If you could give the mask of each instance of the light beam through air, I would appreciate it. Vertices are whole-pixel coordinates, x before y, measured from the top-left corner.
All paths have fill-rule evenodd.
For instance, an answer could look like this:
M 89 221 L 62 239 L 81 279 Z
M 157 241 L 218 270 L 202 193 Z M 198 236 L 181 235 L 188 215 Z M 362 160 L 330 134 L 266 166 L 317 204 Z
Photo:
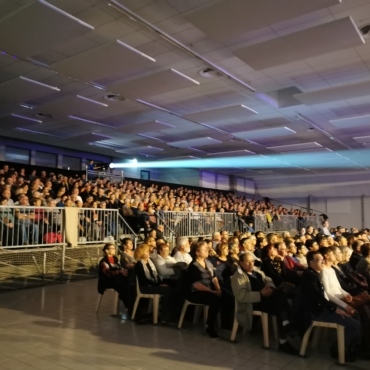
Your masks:
M 132 163 L 111 163 L 110 168 L 131 168 L 135 167 L 140 168 L 235 168 L 239 167 L 250 169 L 281 168 L 291 168 L 296 167 L 313 169 L 316 168 L 337 168 L 356 169 L 370 167 L 370 150 L 365 149 L 353 150 L 333 152 L 316 152 L 272 155 L 266 156 L 258 155 L 242 157 L 236 157 L 197 159 L 152 161 Z

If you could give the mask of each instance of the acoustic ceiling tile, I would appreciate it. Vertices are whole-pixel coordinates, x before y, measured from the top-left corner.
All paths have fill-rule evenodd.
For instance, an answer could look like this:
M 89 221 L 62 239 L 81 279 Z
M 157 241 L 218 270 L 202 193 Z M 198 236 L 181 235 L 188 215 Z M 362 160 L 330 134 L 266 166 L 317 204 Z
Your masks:
M 234 51 L 234 54 L 250 66 L 256 70 L 262 70 L 271 67 L 331 52 L 364 44 L 364 40 L 350 16 L 342 19 L 337 20 L 280 37 L 267 41 L 256 44 Z
M 232 0 L 224 0 L 211 5 L 189 14 L 186 18 L 205 33 L 213 38 L 221 40 L 261 28 L 321 9 L 338 4 L 340 0 L 313 0 L 307 1 L 285 0 L 283 4 L 275 0 Z

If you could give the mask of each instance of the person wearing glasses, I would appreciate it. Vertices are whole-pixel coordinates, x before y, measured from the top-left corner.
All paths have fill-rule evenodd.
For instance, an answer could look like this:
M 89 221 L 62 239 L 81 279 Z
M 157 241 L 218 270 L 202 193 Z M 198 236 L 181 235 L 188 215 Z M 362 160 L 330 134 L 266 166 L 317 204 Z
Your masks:
M 118 292 L 120 300 L 124 303 L 125 307 L 129 310 L 131 309 L 130 305 L 130 301 L 128 295 L 128 270 L 122 267 L 120 262 L 116 255 L 116 247 L 114 243 L 106 243 L 103 248 L 104 256 L 99 263 L 99 268 L 98 291 L 102 295 L 106 289 L 113 289 Z

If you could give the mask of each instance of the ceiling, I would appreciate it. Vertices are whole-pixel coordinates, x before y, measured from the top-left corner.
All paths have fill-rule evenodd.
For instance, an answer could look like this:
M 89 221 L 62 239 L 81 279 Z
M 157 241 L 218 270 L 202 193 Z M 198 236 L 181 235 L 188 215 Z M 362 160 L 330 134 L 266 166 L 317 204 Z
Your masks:
M 370 44 L 359 30 L 370 23 L 370 0 L 185 0 L 12 0 L 0 0 L 0 135 L 106 155 L 118 158 L 137 158 L 141 161 L 169 161 L 183 159 L 221 159 L 238 156 L 240 161 L 224 160 L 211 171 L 256 179 L 263 176 L 316 174 L 325 171 L 342 171 L 369 170 L 369 165 L 360 150 L 370 146 Z M 201 161 L 197 167 L 207 169 L 207 162 Z M 301 162 L 290 158 L 303 158 Z

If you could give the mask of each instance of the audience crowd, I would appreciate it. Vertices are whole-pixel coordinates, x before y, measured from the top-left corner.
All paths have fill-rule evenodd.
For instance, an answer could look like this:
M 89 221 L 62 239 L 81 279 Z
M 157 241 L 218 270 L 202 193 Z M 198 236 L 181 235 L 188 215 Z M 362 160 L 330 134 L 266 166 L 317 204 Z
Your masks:
M 279 351 L 293 355 L 299 353 L 291 343 L 292 336 L 303 336 L 313 320 L 342 324 L 345 330 L 346 362 L 355 361 L 358 356 L 366 360 L 370 360 L 370 297 L 369 293 L 370 273 L 370 229 L 349 232 L 340 226 L 331 230 L 334 235 L 325 235 L 323 229 L 329 226 L 327 219 L 320 232 L 310 226 L 294 235 L 287 232 L 280 233 L 246 232 L 235 231 L 232 236 L 225 232 L 215 232 L 210 239 L 180 237 L 171 253 L 169 245 L 162 236 L 157 237 L 155 229 L 151 230 L 144 242 L 133 252 L 132 239 L 124 238 L 118 249 L 121 263 L 117 264 L 118 258 L 109 259 L 109 254 L 101 261 L 100 269 L 109 283 L 110 278 L 113 282 L 118 270 L 123 276 L 127 275 L 127 283 L 121 284 L 119 293 L 135 302 L 135 278 L 137 277 L 140 290 L 154 294 L 161 294 L 164 298 L 160 313 L 164 323 L 177 322 L 184 300 L 208 306 L 208 315 L 204 334 L 213 339 L 219 338 L 216 326 L 219 313 L 221 330 L 231 330 L 234 316 L 240 325 L 249 330 L 256 330 L 256 323 L 251 313 L 256 310 L 276 316 L 279 329 Z M 338 358 L 337 344 L 333 343 L 330 347 L 331 357 Z M 147 320 L 146 314 L 135 317 L 138 322 Z M 104 248 L 105 252 L 113 250 L 114 244 L 107 244 Z M 132 312 L 132 304 L 125 305 L 129 317 Z
M 136 280 L 141 292 L 162 295 L 160 316 L 163 323 L 177 322 L 185 298 L 192 303 L 209 306 L 204 334 L 216 340 L 219 336 L 215 326 L 219 314 L 221 329 L 231 330 L 234 318 L 248 330 L 255 330 L 256 324 L 252 314 L 255 309 L 277 317 L 279 328 L 279 351 L 297 355 L 297 350 L 289 343 L 293 335 L 303 335 L 313 320 L 339 323 L 345 327 L 346 362 L 353 361 L 358 357 L 370 360 L 370 298 L 369 294 L 370 272 L 370 231 L 353 228 L 349 230 L 342 227 L 330 228 L 328 218 L 324 214 L 322 228 L 316 229 L 306 221 L 295 236 L 286 231 L 278 234 L 255 231 L 254 216 L 265 215 L 268 223 L 278 220 L 281 215 L 293 215 L 304 221 L 308 215 L 300 210 L 274 206 L 268 199 L 252 200 L 223 191 L 152 185 L 146 187 L 138 181 L 113 182 L 106 178 L 87 179 L 83 173 L 80 177 L 70 177 L 45 171 L 26 173 L 25 169 L 15 170 L 5 164 L 0 171 L 0 220 L 2 246 L 11 245 L 10 229 L 17 227 L 24 243 L 37 243 L 47 224 L 57 225 L 53 231 L 58 232 L 58 207 L 71 207 L 88 208 L 90 213 L 83 213 L 86 220 L 97 225 L 103 222 L 94 210 L 117 209 L 134 231 L 144 228 L 146 240 L 134 250 L 131 238 L 123 238 L 117 252 L 115 243 L 108 243 L 103 247 L 104 257 L 100 262 L 98 290 L 102 294 L 108 287 L 116 290 L 126 309 L 127 318 L 131 316 L 136 296 Z M 216 232 L 208 239 L 202 237 L 197 240 L 183 236 L 178 238 L 176 247 L 171 250 L 163 235 L 163 227 L 156 224 L 156 214 L 166 210 L 182 212 L 234 212 L 249 225 L 248 231 L 235 231 L 232 236 L 226 231 Z M 50 211 L 45 213 L 33 208 L 27 212 L 21 210 L 30 205 L 49 207 Z M 337 348 L 334 343 L 331 347 L 331 356 L 338 357 Z M 142 322 L 148 318 L 139 312 L 135 321 Z M 98 233 L 100 228 L 91 226 L 90 233 Z M 110 228 L 117 227 L 110 222 Z
M 21 244 L 36 244 L 45 238 L 45 234 L 51 231 L 44 225 L 48 222 L 44 214 L 44 210 L 39 209 L 38 214 L 30 211 L 24 212 L 15 212 L 5 206 L 66 207 L 72 207 L 87 208 L 91 210 L 80 214 L 79 237 L 86 237 L 90 240 L 100 240 L 104 226 L 106 235 L 111 235 L 116 230 L 111 220 L 102 219 L 103 215 L 99 210 L 113 209 L 118 210 L 127 223 L 136 234 L 143 228 L 146 236 L 149 229 L 157 226 L 156 214 L 160 214 L 164 211 L 191 212 L 198 214 L 202 212 L 219 212 L 234 213 L 247 225 L 249 229 L 253 230 L 255 216 L 264 216 L 268 225 L 273 222 L 279 220 L 280 215 L 294 215 L 303 225 L 307 224 L 307 213 L 299 209 L 288 209 L 281 206 L 275 206 L 267 198 L 258 200 L 252 199 L 248 200 L 245 196 L 239 196 L 229 192 L 204 189 L 196 189 L 154 184 L 146 186 L 137 181 L 127 181 L 115 182 L 89 174 L 88 180 L 85 173 L 78 176 L 67 176 L 42 170 L 38 173 L 34 170 L 27 174 L 25 168 L 16 170 L 5 164 L 0 171 L 0 211 L 0 220 L 2 245 L 9 244 L 14 237 L 15 229 Z M 59 220 L 57 225 L 52 226 L 53 232 L 58 230 Z M 53 212 L 53 216 L 57 216 L 57 212 Z

